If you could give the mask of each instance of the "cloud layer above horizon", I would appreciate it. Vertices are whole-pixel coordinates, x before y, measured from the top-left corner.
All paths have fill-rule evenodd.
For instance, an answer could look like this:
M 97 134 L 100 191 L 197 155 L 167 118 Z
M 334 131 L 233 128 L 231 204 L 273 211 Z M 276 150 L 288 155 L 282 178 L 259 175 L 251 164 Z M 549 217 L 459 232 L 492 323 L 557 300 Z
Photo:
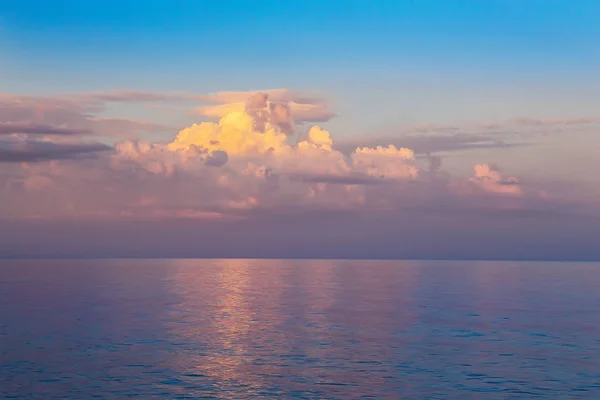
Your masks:
M 431 156 L 419 161 L 412 149 L 393 145 L 355 148 L 348 152 L 338 151 L 331 133 L 319 126 L 306 124 L 331 119 L 335 115 L 323 99 L 302 95 L 285 89 L 248 92 L 225 92 L 202 96 L 132 92 L 72 95 L 50 101 L 38 98 L 5 96 L 0 125 L 0 161 L 6 165 L 3 175 L 1 218 L 94 218 L 98 217 L 187 218 L 242 218 L 250 211 L 275 212 L 306 210 L 396 210 L 416 205 L 474 205 L 515 209 L 532 202 L 543 202 L 542 192 L 523 187 L 517 177 L 505 177 L 496 166 L 485 164 L 474 165 L 472 178 L 453 179 L 443 170 L 440 157 Z M 195 123 L 181 130 L 168 142 L 153 143 L 137 139 L 117 142 L 113 148 L 90 140 L 89 136 L 110 135 L 90 110 L 102 110 L 105 102 L 210 102 L 217 106 L 191 107 L 207 117 L 218 117 L 217 121 Z M 122 129 L 144 126 L 143 122 L 112 119 L 110 123 Z
M 486 148 L 485 140 L 497 140 L 503 128 L 519 126 L 531 129 L 586 126 L 597 122 L 587 119 L 541 120 L 514 119 L 501 126 L 491 124 L 474 127 L 418 126 L 387 141 L 381 137 L 365 137 L 363 144 L 335 140 L 336 135 L 320 125 L 336 115 L 325 99 L 280 89 L 244 92 L 223 92 L 206 95 L 120 91 L 41 97 L 0 95 L 0 224 L 4 227 L 0 236 L 0 255 L 125 256 L 304 257 L 533 258 L 545 256 L 588 259 L 597 256 L 595 239 L 600 232 L 599 211 L 593 202 L 580 201 L 578 187 L 517 177 L 484 160 L 471 165 L 470 175 L 457 175 L 445 169 L 444 157 L 452 150 L 454 159 L 462 157 L 461 149 Z M 110 103 L 149 105 L 157 110 L 172 107 L 202 119 L 181 129 L 152 122 L 102 116 Z M 167 140 L 152 141 L 140 139 L 157 130 L 172 132 Z M 128 237 L 136 226 L 141 228 L 135 241 Z M 557 250 L 553 253 L 544 248 L 551 242 Z

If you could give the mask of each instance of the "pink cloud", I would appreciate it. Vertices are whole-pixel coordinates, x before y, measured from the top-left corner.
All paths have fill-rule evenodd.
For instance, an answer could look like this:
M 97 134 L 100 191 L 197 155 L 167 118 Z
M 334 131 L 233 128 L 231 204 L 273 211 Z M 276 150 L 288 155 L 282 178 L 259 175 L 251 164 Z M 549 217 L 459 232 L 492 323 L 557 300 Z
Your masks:
M 464 127 L 425 125 L 411 127 L 398 137 L 369 139 L 351 144 L 338 142 L 332 132 L 307 122 L 325 121 L 334 116 L 325 100 L 282 89 L 268 91 L 226 92 L 205 95 L 127 91 L 115 91 L 47 97 L 0 94 L 0 255 L 23 255 L 33 248 L 40 255 L 154 256 L 275 257 L 408 257 L 431 258 L 500 257 L 527 258 L 542 254 L 559 258 L 564 241 L 583 258 L 597 253 L 594 238 L 599 237 L 598 210 L 594 195 L 585 203 L 576 188 L 562 188 L 553 183 L 533 183 L 484 162 L 475 165 L 471 176 L 453 176 L 442 168 L 442 158 L 427 152 L 501 146 L 502 137 L 473 129 L 498 129 L 519 124 L 538 128 L 592 124 L 592 119 L 512 122 L 492 126 Z M 178 131 L 166 142 L 154 143 L 141 140 L 122 140 L 112 147 L 94 141 L 93 135 L 133 138 L 142 133 L 170 130 L 160 124 L 105 116 L 107 102 L 142 103 L 146 106 L 178 102 L 189 108 L 213 104 L 200 110 L 220 120 L 196 123 Z M 556 244 L 548 254 L 547 243 Z M 288 136 L 297 132 L 296 141 Z
M 0 135 L 28 134 L 35 135 L 84 135 L 93 133 L 89 130 L 83 129 L 75 129 L 67 127 L 56 126 L 32 123 L 33 122 L 0 122 Z
M 11 137 L 7 139 L 0 139 L 0 163 L 35 162 L 48 160 L 73 159 L 83 156 L 111 150 L 112 148 L 104 144 L 91 141 L 84 142 L 82 141 L 53 141 L 48 139 L 42 140 L 32 140 L 21 137 Z
M 521 187 L 518 178 L 514 177 L 504 177 L 497 167 L 486 164 L 479 164 L 474 166 L 475 175 L 469 181 L 478 187 L 487 192 L 514 195 L 521 195 Z
M 87 105 L 62 99 L 4 97 L 4 116 L 15 115 L 26 119 L 35 117 L 49 125 L 30 125 L 10 119 L 2 124 L 31 130 L 24 136 L 6 135 L 6 141 L 0 143 L 0 161 L 13 161 L 0 190 L 0 218 L 66 218 L 203 219 L 250 218 L 257 213 L 263 215 L 285 213 L 353 211 L 359 213 L 400 212 L 413 209 L 445 210 L 449 213 L 474 208 L 489 210 L 528 210 L 547 207 L 556 197 L 542 195 L 539 187 L 531 187 L 487 164 L 475 165 L 473 177 L 453 177 L 443 170 L 439 156 L 416 157 L 413 148 L 392 144 L 357 146 L 341 152 L 333 135 L 319 126 L 309 126 L 296 144 L 289 138 L 285 122 L 298 122 L 283 109 L 270 108 L 270 95 L 282 101 L 301 101 L 287 90 L 266 96 L 255 92 L 241 107 L 228 109 L 229 101 L 244 98 L 240 93 L 225 93 L 214 97 L 212 101 L 225 103 L 228 112 L 217 122 L 201 122 L 180 130 L 170 141 L 163 143 L 129 140 L 120 142 L 113 148 L 70 135 L 46 136 L 54 132 L 66 133 L 82 119 L 103 131 L 119 130 L 154 129 L 142 122 L 94 116 L 92 109 L 100 110 L 104 101 L 162 101 L 160 96 L 136 92 L 113 92 L 96 97 L 88 95 Z M 305 104 L 322 104 L 307 99 Z M 69 125 L 63 121 L 71 118 Z
M 522 117 L 520 118 L 516 118 L 507 122 L 518 125 L 531 126 L 536 126 L 557 127 L 564 126 L 583 125 L 587 125 L 596 124 L 600 123 L 600 118 L 562 118 L 554 119 L 540 119 L 526 118 Z
M 13 172 L 9 191 L 3 193 L 5 207 L 0 210 L 1 216 L 39 217 L 45 215 L 52 218 L 71 216 L 95 218 L 122 217 L 172 218 L 234 215 L 241 217 L 255 211 L 272 212 L 279 210 L 340 210 L 370 211 L 399 210 L 425 204 L 437 204 L 438 199 L 444 199 L 445 204 L 482 203 L 489 196 L 496 196 L 495 204 L 508 194 L 524 201 L 531 195 L 515 178 L 505 178 L 495 169 L 487 165 L 476 166 L 475 176 L 470 179 L 449 180 L 442 174 L 440 162 L 431 167 L 432 157 L 424 163 L 416 159 L 411 149 L 396 146 L 358 147 L 348 155 L 338 151 L 331 133 L 317 126 L 308 129 L 305 140 L 292 144 L 275 117 L 268 114 L 268 96 L 254 93 L 243 109 L 233 109 L 218 122 L 202 122 L 181 130 L 170 143 L 150 143 L 142 141 L 126 141 L 118 143 L 112 151 L 73 161 L 89 149 L 76 142 L 31 142 L 26 139 L 22 145 L 32 147 L 19 161 L 67 158 L 46 163 L 25 164 Z M 89 151 L 102 150 L 90 144 Z M 222 100 L 229 100 L 234 95 L 226 95 Z
M 278 126 L 285 134 L 291 134 L 295 132 L 297 124 L 308 122 L 326 122 L 335 116 L 326 102 L 318 99 L 302 97 L 287 90 L 269 90 L 262 92 L 222 92 L 211 95 L 206 98 L 217 105 L 202 106 L 197 108 L 198 114 L 211 118 L 222 118 L 232 113 L 241 112 L 248 112 L 254 119 L 255 123 L 260 124 L 260 130 L 268 123 Z
M 87 99 L 64 97 L 49 97 L 0 94 L 0 132 L 42 134 L 87 134 L 107 137 L 134 138 L 143 133 L 161 131 L 169 128 L 159 124 L 148 122 L 119 118 L 101 117 L 97 114 L 106 110 L 104 103 Z

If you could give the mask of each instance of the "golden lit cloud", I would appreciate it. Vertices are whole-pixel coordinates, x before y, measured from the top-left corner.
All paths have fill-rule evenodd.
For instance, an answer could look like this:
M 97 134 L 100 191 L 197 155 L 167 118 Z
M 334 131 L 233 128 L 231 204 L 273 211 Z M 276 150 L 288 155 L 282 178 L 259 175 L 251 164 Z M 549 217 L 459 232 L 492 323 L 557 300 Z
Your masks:
M 299 103 L 305 112 L 324 103 L 284 91 L 250 92 L 225 92 L 209 98 L 217 105 L 205 113 L 220 117 L 219 122 L 199 122 L 179 131 L 167 144 L 138 141 L 125 141 L 117 144 L 114 150 L 78 161 L 55 161 L 51 164 L 33 164 L 18 168 L 19 173 L 10 177 L 10 192 L 4 191 L 4 212 L 13 215 L 27 214 L 33 209 L 40 213 L 79 215 L 107 215 L 191 218 L 209 218 L 256 209 L 306 208 L 339 209 L 399 208 L 410 202 L 417 203 L 441 196 L 465 198 L 462 189 L 454 194 L 454 185 L 435 179 L 443 174 L 431 174 L 431 159 L 420 161 L 416 159 L 413 150 L 393 145 L 357 148 L 348 154 L 337 150 L 335 141 L 330 132 L 317 125 L 305 127 L 305 139 L 295 143 L 289 133 L 301 126 L 296 118 Z M 522 189 L 517 178 L 504 178 L 497 169 L 487 164 L 475 166 L 475 175 L 467 183 L 483 192 L 500 195 L 522 196 Z M 37 205 L 33 192 L 44 195 L 45 206 Z

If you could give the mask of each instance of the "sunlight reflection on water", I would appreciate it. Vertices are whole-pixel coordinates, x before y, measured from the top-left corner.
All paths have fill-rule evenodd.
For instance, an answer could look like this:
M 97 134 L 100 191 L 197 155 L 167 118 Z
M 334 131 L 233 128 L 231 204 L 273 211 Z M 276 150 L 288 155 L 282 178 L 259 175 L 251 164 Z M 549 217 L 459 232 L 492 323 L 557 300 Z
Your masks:
M 85 398 L 89 397 L 198 398 L 380 398 L 600 398 L 600 264 L 365 261 L 204 260 L 116 260 L 72 261 L 0 261 L 0 394 L 2 398 Z

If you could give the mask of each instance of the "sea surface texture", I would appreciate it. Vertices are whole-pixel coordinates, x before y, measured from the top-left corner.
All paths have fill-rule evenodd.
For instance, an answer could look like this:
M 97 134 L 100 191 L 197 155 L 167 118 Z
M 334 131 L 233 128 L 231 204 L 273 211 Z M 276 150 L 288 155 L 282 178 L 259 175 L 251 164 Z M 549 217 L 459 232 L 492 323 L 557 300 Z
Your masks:
M 600 263 L 571 263 L 231 260 L 57 260 L 11 261 L 0 261 L 0 398 L 39 399 L 135 398 L 148 399 L 210 398 L 221 399 L 271 398 L 326 399 L 600 399 Z

